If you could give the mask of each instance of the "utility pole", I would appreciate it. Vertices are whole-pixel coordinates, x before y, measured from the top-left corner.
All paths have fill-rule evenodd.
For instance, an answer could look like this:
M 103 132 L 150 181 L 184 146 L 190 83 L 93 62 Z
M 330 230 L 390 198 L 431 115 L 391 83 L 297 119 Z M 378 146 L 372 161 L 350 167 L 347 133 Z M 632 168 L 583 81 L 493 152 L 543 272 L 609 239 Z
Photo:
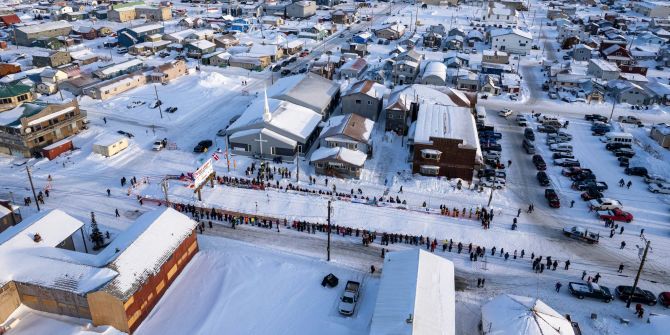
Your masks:
M 615 109 L 616 99 L 616 97 L 613 97 L 613 103 L 611 113 L 609 118 L 610 122 L 612 120 Z
M 647 255 L 650 244 L 650 240 L 647 240 L 643 255 L 640 264 L 638 271 L 635 278 L 631 293 L 629 295 L 626 306 L 629 309 L 632 301 L 632 298 L 637 287 L 638 283 Z
M 296 165 L 297 169 L 296 174 L 296 182 L 299 182 L 299 172 L 300 174 L 299 165 L 299 157 L 302 147 L 301 145 L 298 145 L 298 153 L 296 155 Z
M 40 207 L 39 202 L 37 197 L 32 179 L 31 171 L 29 166 L 26 166 L 26 170 L 28 175 L 29 180 L 32 191 L 38 211 L 40 211 Z
M 168 190 L 169 186 L 167 177 L 162 180 L 161 184 L 164 194 L 166 205 L 168 207 L 170 207 L 168 192 Z
M 330 261 L 330 254 L 331 246 L 330 248 L 331 242 L 331 202 L 329 199 L 328 204 L 328 206 L 327 223 L 328 224 L 327 229 L 327 261 Z
M 154 86 L 155 94 L 157 102 L 160 115 L 161 119 L 163 118 L 162 110 L 162 106 L 161 108 L 162 103 L 159 98 L 157 93 L 157 89 L 155 84 Z
M 490 207 L 491 205 L 492 200 L 493 196 L 493 194 L 495 187 L 495 180 L 494 178 L 492 185 L 490 194 L 487 207 Z

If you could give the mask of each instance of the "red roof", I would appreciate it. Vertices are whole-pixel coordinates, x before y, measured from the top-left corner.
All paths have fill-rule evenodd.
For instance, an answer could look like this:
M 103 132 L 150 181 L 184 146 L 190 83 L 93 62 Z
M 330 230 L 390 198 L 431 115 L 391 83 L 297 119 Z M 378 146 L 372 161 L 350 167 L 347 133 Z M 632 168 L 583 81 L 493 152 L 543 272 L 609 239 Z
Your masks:
M 20 18 L 15 14 L 8 14 L 10 15 L 6 15 L 0 16 L 0 21 L 6 26 L 8 26 L 19 23 L 21 22 Z

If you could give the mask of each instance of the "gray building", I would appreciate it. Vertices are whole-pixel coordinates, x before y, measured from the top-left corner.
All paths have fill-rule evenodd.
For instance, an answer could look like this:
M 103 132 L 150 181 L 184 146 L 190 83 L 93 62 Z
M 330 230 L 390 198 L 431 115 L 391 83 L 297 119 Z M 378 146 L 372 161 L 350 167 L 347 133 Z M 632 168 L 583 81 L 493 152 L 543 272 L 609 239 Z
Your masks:
M 69 52 L 61 51 L 53 51 L 51 52 L 40 52 L 33 55 L 32 62 L 34 66 L 39 67 L 45 67 L 47 66 L 55 68 L 72 62 L 72 59 Z
M 302 154 L 308 151 L 310 146 L 314 142 L 317 135 L 316 129 L 321 120 L 321 115 L 308 108 L 300 106 L 290 102 L 276 99 L 268 99 L 266 95 L 255 100 L 227 130 L 228 142 L 231 152 L 235 154 L 272 159 L 276 158 L 291 159 L 297 154 Z
M 612 80 L 619 79 L 620 71 L 616 64 L 600 59 L 590 59 L 587 69 L 587 74 L 591 75 L 596 78 L 607 81 Z
M 383 95 L 385 87 L 371 80 L 365 80 L 354 83 L 347 92 L 342 95 L 342 114 L 356 114 L 371 120 L 376 121 L 378 118 L 382 108 Z
M 594 49 L 591 47 L 587 45 L 583 44 L 579 44 L 574 47 L 572 52 L 572 56 L 575 61 L 589 61 L 592 57 L 592 56 Z
M 72 30 L 71 24 L 65 21 L 54 21 L 45 23 L 18 27 L 14 28 L 14 36 L 17 44 L 23 46 L 31 46 L 34 41 L 45 38 L 54 38 L 69 35 Z
M 285 7 L 286 16 L 293 18 L 306 18 L 312 16 L 316 14 L 316 3 L 313 1 L 309 1 L 303 0 L 301 1 L 297 1 L 290 4 Z
M 386 131 L 394 131 L 400 134 L 406 134 L 408 129 L 408 123 L 407 123 L 412 107 L 413 107 L 411 101 L 413 97 L 408 97 L 404 87 L 402 87 L 392 92 L 387 101 L 385 112 L 386 117 L 385 128 Z
M 298 75 L 285 77 L 278 80 L 273 86 L 268 89 L 268 95 L 270 98 L 290 102 L 299 106 L 305 107 L 319 114 L 325 119 L 340 100 L 340 89 L 338 84 L 332 81 L 313 73 L 307 73 Z

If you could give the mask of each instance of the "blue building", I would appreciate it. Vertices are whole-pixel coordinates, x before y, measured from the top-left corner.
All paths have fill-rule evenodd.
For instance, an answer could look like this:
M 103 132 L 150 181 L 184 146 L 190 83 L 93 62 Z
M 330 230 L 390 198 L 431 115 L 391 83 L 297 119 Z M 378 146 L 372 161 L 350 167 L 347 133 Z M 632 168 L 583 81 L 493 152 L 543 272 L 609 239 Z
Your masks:
M 372 40 L 372 36 L 374 36 L 369 32 L 362 32 L 357 34 L 352 37 L 352 42 L 360 44 L 366 44 Z
M 149 41 L 152 35 L 156 35 L 157 34 L 162 35 L 164 32 L 164 27 L 160 24 L 148 24 L 129 28 L 124 28 L 117 31 L 117 38 L 119 44 L 125 47 L 129 47 L 136 44 L 144 42 Z

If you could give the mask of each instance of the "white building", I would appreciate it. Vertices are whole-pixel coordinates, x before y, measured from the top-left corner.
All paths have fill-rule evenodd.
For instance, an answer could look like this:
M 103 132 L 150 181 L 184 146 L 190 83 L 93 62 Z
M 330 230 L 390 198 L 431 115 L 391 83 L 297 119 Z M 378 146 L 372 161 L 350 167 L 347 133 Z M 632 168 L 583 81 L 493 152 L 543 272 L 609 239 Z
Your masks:
M 513 28 L 515 29 L 498 29 L 491 31 L 490 36 L 491 44 L 493 50 L 503 51 L 508 53 L 526 55 L 530 52 L 532 41 L 532 33 Z
M 455 296 L 454 267 L 452 262 L 447 259 L 419 249 L 412 249 L 404 251 L 391 252 L 386 255 L 370 330 L 370 335 L 455 335 Z
M 518 14 L 517 10 L 513 8 L 503 7 L 493 6 L 495 7 L 489 7 L 486 13 L 483 18 L 482 18 L 484 22 L 498 25 L 502 25 L 508 28 L 517 27 L 518 21 Z
M 633 11 L 651 18 L 668 18 L 670 15 L 670 2 L 666 1 L 644 1 L 640 2 L 633 2 Z

